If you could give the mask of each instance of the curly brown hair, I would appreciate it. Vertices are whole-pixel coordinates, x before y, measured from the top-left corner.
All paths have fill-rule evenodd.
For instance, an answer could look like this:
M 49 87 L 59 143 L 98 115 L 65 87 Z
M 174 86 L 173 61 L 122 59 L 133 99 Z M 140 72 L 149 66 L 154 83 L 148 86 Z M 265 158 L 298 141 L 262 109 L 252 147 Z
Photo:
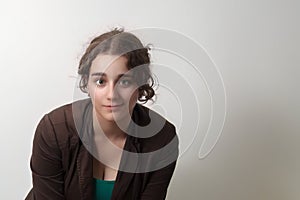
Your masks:
M 139 66 L 139 70 L 135 70 L 134 73 L 138 86 L 139 95 L 138 100 L 145 103 L 149 100 L 152 100 L 152 97 L 156 94 L 153 88 L 154 82 L 150 69 L 150 56 L 149 51 L 151 50 L 149 46 L 144 46 L 140 40 L 133 34 L 128 32 L 124 32 L 125 29 L 115 28 L 110 31 L 100 35 L 96 37 L 91 41 L 84 54 L 81 58 L 79 64 L 78 73 L 81 77 L 79 84 L 79 88 L 80 88 L 82 92 L 87 93 L 87 87 L 90 69 L 93 60 L 94 60 L 98 54 L 115 55 L 123 56 L 127 58 L 127 66 L 128 70 L 129 70 Z

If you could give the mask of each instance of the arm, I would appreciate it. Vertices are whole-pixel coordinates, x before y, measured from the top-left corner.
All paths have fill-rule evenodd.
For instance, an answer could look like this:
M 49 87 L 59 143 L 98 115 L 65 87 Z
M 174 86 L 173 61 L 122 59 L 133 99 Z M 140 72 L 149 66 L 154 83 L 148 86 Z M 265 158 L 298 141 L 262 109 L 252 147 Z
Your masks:
M 33 188 L 32 193 L 35 200 L 61 200 L 65 199 L 64 196 L 64 171 L 62 166 L 61 157 L 61 153 L 57 143 L 56 136 L 52 125 L 47 115 L 46 114 L 40 122 L 36 130 L 33 142 L 33 147 L 30 165 L 31 166 L 33 182 Z
M 170 132 L 168 132 L 172 134 L 166 134 L 167 138 L 165 138 L 165 144 L 161 150 L 160 148 L 160 154 L 158 162 L 156 162 L 156 166 L 158 167 L 158 170 L 151 172 L 149 172 L 149 178 L 147 182 L 147 184 L 144 190 L 141 195 L 141 200 L 163 200 L 166 198 L 167 190 L 175 168 L 179 152 L 178 147 L 178 138 L 175 131 L 175 127 L 173 125 L 172 128 Z
M 176 161 L 164 168 L 150 173 L 149 181 L 145 189 L 141 195 L 141 200 L 163 200 L 166 198 L 167 190 L 168 187 L 176 165 Z

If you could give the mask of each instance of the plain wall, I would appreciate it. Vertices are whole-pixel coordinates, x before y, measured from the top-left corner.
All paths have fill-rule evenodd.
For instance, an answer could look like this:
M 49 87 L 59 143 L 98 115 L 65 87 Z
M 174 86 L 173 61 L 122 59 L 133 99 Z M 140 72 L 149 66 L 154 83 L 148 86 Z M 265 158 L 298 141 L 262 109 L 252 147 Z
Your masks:
M 226 118 L 221 136 L 210 154 L 202 160 L 197 157 L 202 138 L 195 139 L 193 143 L 179 159 L 177 167 L 169 189 L 168 199 L 243 200 L 295 200 L 300 198 L 300 161 L 299 157 L 300 147 L 299 121 L 300 117 L 299 93 L 300 63 L 299 47 L 300 41 L 299 15 L 300 5 L 299 1 L 283 0 L 224 1 L 220 0 L 200 1 L 140 1 L 136 0 L 118 1 L 99 1 L 93 0 L 79 1 L 13 0 L 0 2 L 0 41 L 1 77 L 0 81 L 2 96 L 0 108 L 0 118 L 2 123 L 1 136 L 1 190 L 0 199 L 23 199 L 31 186 L 31 174 L 29 164 L 34 130 L 41 117 L 54 108 L 73 101 L 76 72 L 79 59 L 91 38 L 115 26 L 124 26 L 126 30 L 148 27 L 155 27 L 177 31 L 189 37 L 203 46 L 216 65 L 223 79 L 226 90 L 227 104 Z M 188 134 L 178 132 L 182 140 L 191 140 Z

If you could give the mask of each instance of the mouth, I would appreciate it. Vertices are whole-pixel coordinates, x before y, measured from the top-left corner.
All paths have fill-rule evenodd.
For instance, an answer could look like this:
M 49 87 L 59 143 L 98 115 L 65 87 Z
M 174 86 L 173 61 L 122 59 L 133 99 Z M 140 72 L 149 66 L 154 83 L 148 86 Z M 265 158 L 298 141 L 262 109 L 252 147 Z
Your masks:
M 121 104 L 117 104 L 119 105 L 103 105 L 103 107 L 110 110 L 114 110 L 119 108 L 123 105 Z
M 116 105 L 104 105 L 104 107 L 118 107 L 122 105 L 123 104 L 120 104 Z

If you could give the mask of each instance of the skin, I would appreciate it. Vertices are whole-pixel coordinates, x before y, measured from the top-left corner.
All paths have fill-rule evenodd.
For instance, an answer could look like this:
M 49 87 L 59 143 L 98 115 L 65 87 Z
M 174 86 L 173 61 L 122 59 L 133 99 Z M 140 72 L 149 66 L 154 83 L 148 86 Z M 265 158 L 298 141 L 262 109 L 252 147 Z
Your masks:
M 99 54 L 93 61 L 90 70 L 88 85 L 88 89 L 93 105 L 94 123 L 96 149 L 97 149 L 99 159 L 94 158 L 93 165 L 94 177 L 99 179 L 110 180 L 115 180 L 121 156 L 120 149 L 123 149 L 126 139 L 126 135 L 123 130 L 126 130 L 131 119 L 131 115 L 138 98 L 137 86 L 132 77 L 132 71 L 129 71 L 127 67 L 127 58 L 114 55 Z M 111 147 L 119 147 L 119 151 Z

